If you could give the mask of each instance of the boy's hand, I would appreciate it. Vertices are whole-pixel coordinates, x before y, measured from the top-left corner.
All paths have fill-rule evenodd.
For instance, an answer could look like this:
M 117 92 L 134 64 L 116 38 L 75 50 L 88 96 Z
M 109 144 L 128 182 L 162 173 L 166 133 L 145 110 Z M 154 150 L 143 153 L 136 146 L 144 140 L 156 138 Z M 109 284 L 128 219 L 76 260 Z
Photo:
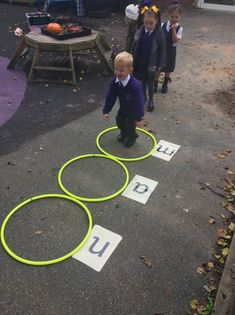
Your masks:
M 136 121 L 136 127 L 140 128 L 144 128 L 144 120 L 140 120 L 142 121 Z
M 107 121 L 109 120 L 109 114 L 104 114 L 103 117 L 104 120 Z

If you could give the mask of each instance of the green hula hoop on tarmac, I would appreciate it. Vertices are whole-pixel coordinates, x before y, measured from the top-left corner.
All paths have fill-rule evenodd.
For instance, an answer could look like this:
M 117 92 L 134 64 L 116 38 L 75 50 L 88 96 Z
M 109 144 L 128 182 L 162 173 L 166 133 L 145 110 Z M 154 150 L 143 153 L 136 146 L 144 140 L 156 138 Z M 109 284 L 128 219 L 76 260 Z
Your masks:
M 113 157 L 111 156 L 100 154 L 88 154 L 86 155 L 82 155 L 74 158 L 66 162 L 61 168 L 58 175 L 58 180 L 60 188 L 68 195 L 72 197 L 82 201 L 93 202 L 100 202 L 108 200 L 114 198 L 123 192 L 128 184 L 129 180 L 129 173 L 127 169 L 124 164 Z M 115 193 L 108 196 L 96 198 L 90 198 L 79 196 L 76 195 L 66 189 L 62 182 L 62 174 L 65 168 L 70 164 L 78 160 L 85 158 L 91 158 L 93 157 L 104 158 L 113 161 L 121 166 L 124 171 L 126 178 L 124 185 Z
M 104 154 L 111 157 L 121 161 L 137 161 L 142 160 L 150 156 L 156 151 L 157 147 L 157 142 L 154 136 L 149 132 L 144 129 L 140 128 L 136 128 L 136 130 L 137 130 L 144 133 L 149 136 L 152 140 L 154 145 L 150 152 L 149 152 L 145 155 L 139 157 L 127 158 L 113 155 L 104 150 L 100 145 L 99 141 L 102 135 L 109 131 L 118 129 L 117 125 L 104 130 L 97 136 L 96 140 L 96 144 L 99 150 Z
M 1 241 L 4 248 L 11 257 L 20 262 L 25 264 L 32 265 L 41 266 L 54 264 L 62 261 L 68 258 L 69 258 L 79 250 L 85 243 L 87 241 L 92 229 L 92 218 L 89 209 L 81 202 L 80 201 L 65 195 L 57 194 L 47 194 L 43 195 L 35 196 L 23 202 L 17 206 L 12 210 L 11 211 L 4 220 L 1 227 Z M 28 260 L 21 257 L 17 255 L 10 249 L 6 243 L 4 234 L 6 226 L 9 220 L 13 215 L 14 213 L 27 204 L 33 201 L 41 199 L 45 199 L 43 198 L 62 198 L 73 202 L 83 208 L 87 215 L 89 224 L 88 230 L 84 238 L 81 242 L 77 247 L 67 254 L 61 257 L 52 260 L 42 261 L 38 261 Z

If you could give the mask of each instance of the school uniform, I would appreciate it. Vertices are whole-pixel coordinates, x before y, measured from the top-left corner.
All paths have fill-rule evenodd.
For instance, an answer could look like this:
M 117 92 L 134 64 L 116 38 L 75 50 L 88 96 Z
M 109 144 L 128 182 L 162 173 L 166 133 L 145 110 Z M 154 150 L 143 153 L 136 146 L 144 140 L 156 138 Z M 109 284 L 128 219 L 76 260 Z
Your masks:
M 136 139 L 137 136 L 135 130 L 136 126 L 135 125 L 136 121 L 141 121 L 144 115 L 144 98 L 141 83 L 135 78 L 131 75 L 128 75 L 124 80 L 120 81 L 115 77 L 112 78 L 103 109 L 103 114 L 108 114 L 112 109 L 115 103 L 117 98 L 119 98 L 119 104 L 120 106 L 116 117 L 116 121 L 117 125 L 120 130 L 122 135 L 126 136 L 127 139 L 131 140 Z
M 170 20 L 162 24 L 162 29 L 165 36 L 166 50 L 166 62 L 165 66 L 162 70 L 162 72 L 174 72 L 176 63 L 176 43 L 173 43 L 172 36 L 172 32 Z M 180 39 L 182 38 L 182 34 L 183 30 L 182 26 L 178 24 L 176 28 L 176 30 L 177 38 Z
M 143 25 L 136 33 L 134 37 L 134 41 L 132 51 L 134 61 L 133 65 L 134 71 L 134 76 L 141 79 L 146 79 L 146 75 L 151 77 L 154 76 L 157 69 L 165 67 L 165 40 L 164 35 L 160 26 L 156 26 L 154 30 L 148 33 Z M 144 74 L 142 75 L 143 70 L 144 70 Z
M 157 70 L 161 70 L 165 65 L 165 38 L 162 30 L 160 25 L 157 25 L 152 32 L 148 32 L 143 25 L 135 34 L 133 46 L 132 48 L 133 60 L 134 76 L 141 80 L 142 85 L 145 97 L 147 100 L 146 94 L 146 90 L 148 86 L 148 92 L 149 98 L 147 106 L 147 111 L 152 111 L 154 107 L 153 101 L 154 87 L 154 81 L 155 75 Z

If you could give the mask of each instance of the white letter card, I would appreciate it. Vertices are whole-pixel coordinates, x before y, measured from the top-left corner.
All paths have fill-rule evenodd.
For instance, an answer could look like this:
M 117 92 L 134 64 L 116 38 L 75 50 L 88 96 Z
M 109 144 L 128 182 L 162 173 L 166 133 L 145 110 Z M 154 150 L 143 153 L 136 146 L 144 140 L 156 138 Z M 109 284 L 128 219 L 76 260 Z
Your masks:
M 157 185 L 159 183 L 155 181 L 138 175 L 135 175 L 135 176 L 129 184 L 122 194 L 124 196 L 131 199 L 139 202 L 143 204 L 145 204 Z
M 170 160 L 173 156 L 178 150 L 180 147 L 180 146 L 169 142 L 163 141 L 165 140 L 160 140 L 157 146 L 157 149 L 152 155 L 158 158 L 162 159 L 166 161 L 170 161 Z
M 98 272 L 100 272 L 103 267 L 111 255 L 122 239 L 121 236 L 106 229 L 96 224 L 93 228 L 88 240 L 82 248 L 78 252 L 73 255 L 73 259 L 74 258 L 82 262 Z

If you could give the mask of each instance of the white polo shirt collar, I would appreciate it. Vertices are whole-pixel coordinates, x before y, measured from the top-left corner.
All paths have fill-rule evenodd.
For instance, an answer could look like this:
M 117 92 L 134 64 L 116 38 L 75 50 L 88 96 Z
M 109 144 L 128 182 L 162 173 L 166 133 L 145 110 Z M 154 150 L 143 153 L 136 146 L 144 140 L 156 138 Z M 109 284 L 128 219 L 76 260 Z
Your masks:
M 130 74 L 128 74 L 128 75 L 124 80 L 120 80 L 117 78 L 116 77 L 115 83 L 120 82 L 121 82 L 124 87 L 127 85 L 130 79 Z

